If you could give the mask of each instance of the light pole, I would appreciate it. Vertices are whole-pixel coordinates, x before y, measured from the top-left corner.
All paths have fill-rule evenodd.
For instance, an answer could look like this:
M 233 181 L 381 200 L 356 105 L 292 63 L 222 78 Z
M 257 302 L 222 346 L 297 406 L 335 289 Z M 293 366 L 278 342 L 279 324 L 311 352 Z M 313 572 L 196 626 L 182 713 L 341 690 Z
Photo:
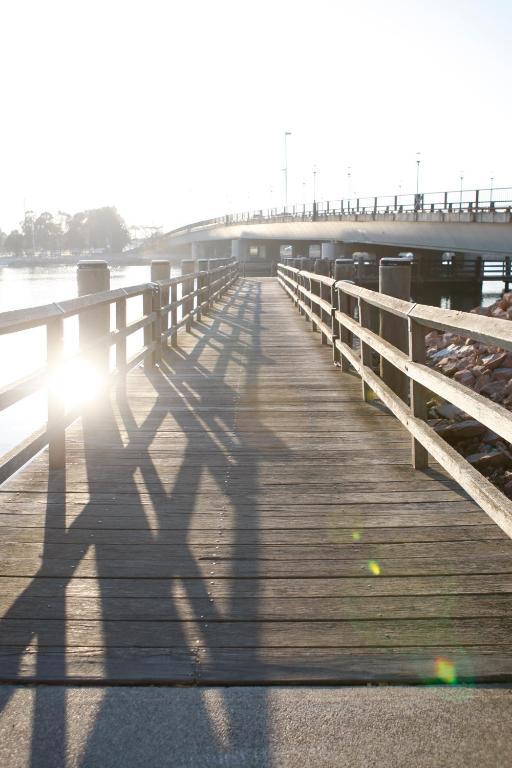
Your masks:
M 313 202 L 316 203 L 316 180 L 317 170 L 315 166 L 313 169 Z
M 285 208 L 287 207 L 288 199 L 288 171 L 287 148 L 287 137 L 291 135 L 291 131 L 284 131 L 284 148 L 285 162 L 284 173 L 285 195 Z
M 495 177 L 491 176 L 490 181 L 490 202 L 492 202 L 493 190 L 494 178 Z
M 417 151 L 416 156 L 416 195 L 420 194 L 419 193 L 419 179 L 420 171 L 421 153 Z
M 460 171 L 460 196 L 459 205 L 461 211 L 462 209 L 462 203 L 463 189 L 464 171 Z

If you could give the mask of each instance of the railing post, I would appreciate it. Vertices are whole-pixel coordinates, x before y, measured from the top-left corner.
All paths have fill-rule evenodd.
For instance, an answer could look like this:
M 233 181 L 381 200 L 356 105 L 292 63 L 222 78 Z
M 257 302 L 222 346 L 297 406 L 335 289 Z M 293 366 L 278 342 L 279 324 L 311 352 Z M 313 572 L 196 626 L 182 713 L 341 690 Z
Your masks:
M 335 314 L 338 309 L 339 303 L 339 294 L 334 283 L 331 287 L 330 291 L 331 295 L 331 319 L 332 341 L 332 345 L 333 363 L 336 364 L 340 362 L 340 353 L 336 346 L 336 342 L 339 337 L 339 324 L 336 319 Z
M 359 315 L 359 322 L 362 328 L 371 329 L 371 315 L 370 306 L 363 300 L 359 297 L 358 301 Z M 372 366 L 372 348 L 360 339 L 360 358 L 362 365 L 371 368 Z M 362 373 L 361 382 L 362 380 L 362 395 L 365 402 L 369 402 L 371 398 L 371 390 L 370 388 L 364 379 L 364 374 Z
M 48 391 L 48 403 L 47 424 L 49 448 L 49 469 L 64 469 L 66 456 L 65 447 L 65 402 L 59 390 L 50 384 Z M 47 339 L 47 361 L 50 383 L 59 375 L 59 368 L 62 363 L 64 349 L 63 318 L 55 318 L 47 323 L 46 329 Z
M 352 304 L 352 297 L 345 293 L 342 287 L 338 289 L 338 291 L 340 312 L 347 315 L 348 317 L 353 318 Z M 352 348 L 352 344 L 353 336 L 351 332 L 341 324 L 339 324 L 339 337 L 342 342 L 346 343 L 348 347 Z M 348 372 L 350 368 L 350 364 L 345 356 L 341 355 L 340 363 L 342 372 Z
M 325 259 L 316 259 L 314 265 L 314 273 L 321 275 L 328 276 L 330 272 L 330 262 Z M 325 286 L 320 282 L 315 288 L 314 294 L 323 299 L 326 295 Z M 312 311 L 317 311 L 320 319 L 325 322 L 324 314 L 322 308 L 317 309 L 317 305 L 314 305 L 315 309 Z M 327 343 L 327 338 L 324 332 L 321 330 L 321 343 L 325 346 Z M 329 290 L 329 299 L 330 297 L 330 288 Z
M 186 327 L 186 332 L 190 332 L 192 319 L 190 314 L 193 309 L 193 298 L 191 298 L 182 303 L 182 316 L 186 318 L 185 329 Z M 191 259 L 181 261 L 181 266 L 182 276 L 184 276 L 195 272 L 195 260 L 189 260 Z M 194 288 L 194 278 L 191 277 L 182 281 L 182 298 L 192 292 Z
M 198 286 L 199 290 L 198 297 L 198 304 L 197 321 L 200 322 L 202 318 L 202 312 L 207 313 L 208 311 L 208 305 L 209 299 L 207 287 L 208 283 L 208 259 L 201 259 L 197 261 L 197 268 L 200 273 L 198 280 Z
M 116 354 L 117 388 L 120 393 L 124 392 L 126 387 L 127 344 L 125 332 L 127 323 L 126 316 L 126 298 L 117 299 L 115 306 L 116 330 L 120 333 L 116 340 Z
M 155 314 L 155 317 L 152 326 L 152 336 L 156 346 L 152 358 L 152 368 L 162 360 L 162 315 L 161 308 L 163 304 L 162 299 L 162 291 L 159 284 L 155 282 L 152 293 L 152 309 Z
M 107 342 L 99 348 L 87 349 L 99 339 L 108 335 L 110 331 L 110 306 L 107 302 L 105 305 L 95 307 L 91 309 L 82 310 L 79 315 L 79 345 L 80 349 L 94 365 L 101 376 L 107 377 L 109 372 L 109 356 L 110 346 Z M 81 296 L 110 290 L 110 271 L 106 261 L 78 261 L 77 277 L 78 295 Z
M 170 262 L 167 260 L 152 260 L 151 265 L 151 282 L 168 281 L 170 278 Z M 169 287 L 160 287 L 160 307 L 165 306 L 169 303 Z M 168 312 L 164 313 L 160 312 L 160 324 L 161 334 L 165 333 L 169 327 Z M 164 343 L 167 347 L 167 336 Z
M 176 347 L 178 343 L 177 324 L 177 316 L 178 312 L 177 303 L 177 283 L 173 282 L 170 287 L 170 298 L 171 308 L 170 312 L 171 318 L 171 333 L 170 342 L 172 347 Z
M 411 263 L 408 259 L 396 258 L 383 258 L 380 263 L 379 270 L 379 292 L 406 301 L 410 301 L 411 283 Z M 403 352 L 408 352 L 407 322 L 403 319 L 381 309 L 380 314 L 380 336 L 384 339 Z M 383 380 L 404 402 L 408 402 L 408 382 L 407 377 L 381 356 L 380 374 Z
M 149 316 L 154 310 L 154 287 L 153 285 L 143 293 L 143 312 L 144 316 Z M 155 339 L 155 325 L 153 321 L 149 324 L 144 326 L 143 333 L 145 347 L 149 347 Z M 146 351 L 144 358 L 144 370 L 150 370 L 155 367 L 156 356 L 154 351 L 150 349 Z
M 410 360 L 424 365 L 426 361 L 426 353 L 425 336 L 428 330 L 409 317 L 408 320 L 408 336 L 409 356 Z M 412 415 L 426 422 L 428 416 L 427 397 L 427 392 L 423 386 L 410 378 L 410 406 Z M 421 443 L 412 437 L 412 464 L 415 469 L 425 469 L 428 465 L 428 453 Z

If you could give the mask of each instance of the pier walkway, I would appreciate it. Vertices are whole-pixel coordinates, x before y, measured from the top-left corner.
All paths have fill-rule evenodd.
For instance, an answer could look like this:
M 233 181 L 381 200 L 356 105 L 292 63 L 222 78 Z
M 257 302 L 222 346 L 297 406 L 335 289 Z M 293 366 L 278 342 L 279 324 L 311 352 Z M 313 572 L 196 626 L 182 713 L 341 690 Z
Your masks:
M 48 472 L 45 451 L 1 487 L 0 642 L 0 680 L 180 683 L 407 682 L 510 679 L 512 663 L 512 542 L 437 464 L 419 472 L 410 466 L 410 434 L 381 404 L 362 402 L 360 379 L 333 366 L 332 353 L 296 312 L 276 278 L 243 279 L 230 289 L 223 304 L 179 335 L 179 347 L 167 350 L 154 372 L 138 369 L 127 377 L 127 396 L 86 414 L 67 433 L 67 469 Z

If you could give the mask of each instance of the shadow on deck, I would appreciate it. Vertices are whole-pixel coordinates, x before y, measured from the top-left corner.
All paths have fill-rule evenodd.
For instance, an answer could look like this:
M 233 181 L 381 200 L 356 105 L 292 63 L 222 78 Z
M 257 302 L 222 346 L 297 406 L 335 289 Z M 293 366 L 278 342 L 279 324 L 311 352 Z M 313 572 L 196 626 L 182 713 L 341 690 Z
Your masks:
M 404 682 L 460 682 L 511 678 L 512 547 L 506 536 L 441 471 L 414 472 L 409 466 L 409 436 L 385 410 L 361 402 L 359 381 L 331 367 L 330 353 L 294 314 L 275 279 L 246 279 L 230 292 L 226 303 L 184 335 L 154 373 L 137 372 L 129 378 L 127 396 L 84 415 L 81 425 L 70 430 L 67 471 L 48 474 L 43 454 L 2 488 L 2 561 L 0 567 L 0 678 L 4 681 L 186 684 Z M 44 737 L 45 690 L 35 696 L 33 742 Z M 66 689 L 60 688 L 62 740 L 54 745 L 57 765 L 66 752 Z M 99 716 L 89 738 L 91 746 L 102 735 Z M 267 726 L 261 718 L 261 744 L 265 744 Z M 208 738 L 209 719 L 206 706 L 203 725 Z

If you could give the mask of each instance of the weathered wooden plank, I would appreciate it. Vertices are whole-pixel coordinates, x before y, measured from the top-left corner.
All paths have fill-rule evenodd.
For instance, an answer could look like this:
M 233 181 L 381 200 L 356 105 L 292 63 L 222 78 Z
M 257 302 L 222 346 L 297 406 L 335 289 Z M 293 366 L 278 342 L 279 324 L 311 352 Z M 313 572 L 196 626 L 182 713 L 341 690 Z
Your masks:
M 154 526 L 149 530 L 158 532 L 157 545 L 181 544 L 185 541 L 187 546 L 221 544 L 262 546 L 269 545 L 283 545 L 291 547 L 298 545 L 322 545 L 329 543 L 347 544 L 361 541 L 367 544 L 406 543 L 469 541 L 479 542 L 507 539 L 506 534 L 495 526 L 488 525 L 460 526 L 447 525 L 443 527 L 426 526 L 386 528 L 332 527 L 319 527 L 317 519 L 312 519 L 310 528 L 290 528 L 289 520 L 281 524 L 281 528 L 260 528 L 254 520 L 254 527 L 242 527 L 238 519 L 232 519 L 230 528 L 225 525 L 220 529 L 216 520 L 210 528 L 189 527 L 185 524 L 180 528 L 170 528 L 164 529 Z M 140 529 L 130 529 L 123 516 L 122 528 L 106 529 L 97 527 L 45 528 L 41 526 L 16 527 L 2 526 L 0 517 L 1 538 L 4 543 L 30 543 L 41 542 L 59 544 L 99 544 L 136 545 L 144 542 Z
M 150 599 L 163 598 L 170 602 L 175 599 L 193 599 L 206 597 L 230 599 L 234 597 L 266 600 L 288 598 L 337 598 L 370 596 L 474 595 L 508 594 L 512 592 L 512 574 L 463 574 L 384 577 L 374 578 L 367 577 L 299 578 L 268 578 L 264 575 L 259 578 L 195 578 L 185 579 L 178 577 L 167 579 L 143 578 L 110 579 L 101 577 L 95 579 L 85 578 L 50 578 L 42 575 L 36 578 L 0 576 L 1 594 L 12 599 L 12 603 L 26 591 L 28 597 L 61 597 L 64 593 L 69 597 L 85 598 L 89 597 Z
M 358 646 L 350 648 L 294 648 L 291 654 L 289 649 L 269 648 L 259 648 L 257 654 L 251 649 L 217 649 L 213 655 L 209 649 L 199 649 L 198 682 L 203 684 L 224 683 L 285 683 L 321 683 L 338 682 L 359 684 L 364 683 L 426 684 L 445 683 L 447 678 L 440 678 L 441 670 L 448 668 L 453 674 L 453 681 L 459 683 L 509 682 L 512 677 L 512 646 L 493 648 L 483 645 L 460 648 L 437 646 L 426 648 L 417 647 L 406 649 L 372 648 L 364 651 Z M 440 659 L 445 666 L 439 664 Z
M 197 646 L 211 649 L 233 647 L 255 648 L 264 647 L 298 648 L 311 647 L 335 648 L 352 647 L 368 648 L 373 646 L 388 647 L 435 646 L 444 645 L 458 648 L 479 643 L 484 636 L 492 646 L 509 646 L 512 627 L 512 618 L 496 618 L 480 617 L 464 619 L 453 618 L 384 620 L 310 621 L 213 622 L 209 621 L 113 621 L 106 619 L 99 621 L 3 619 L 0 646 L 20 645 L 29 640 L 36 627 L 41 646 L 45 647 L 64 644 L 68 646 L 115 647 L 146 647 L 193 648 Z
M 257 578 L 263 575 L 268 578 L 293 578 L 355 576 L 369 579 L 375 569 L 373 563 L 377 562 L 379 575 L 396 576 L 487 574 L 512 574 L 512 561 L 510 555 L 498 555 L 477 557 L 411 558 L 368 560 L 266 560 L 196 561 L 192 555 L 187 557 L 185 548 L 181 558 L 166 559 L 142 558 L 129 561 L 125 559 L 102 559 L 100 550 L 99 559 L 83 558 L 87 548 L 83 545 L 74 557 L 50 559 L 11 557 L 1 558 L 0 571 L 5 576 L 43 576 L 63 578 L 75 576 L 86 578 L 172 578 L 178 576 L 184 578 Z
M 90 621 L 168 621 L 172 622 L 193 621 L 221 622 L 228 621 L 252 622 L 265 621 L 340 621 L 449 618 L 509 618 L 512 614 L 512 594 L 475 595 L 445 594 L 438 596 L 422 596 L 421 602 L 416 595 L 407 596 L 321 597 L 307 597 L 307 593 L 299 597 L 276 598 L 272 597 L 262 598 L 257 594 L 239 599 L 235 588 L 233 595 L 227 598 L 217 597 L 211 599 L 206 597 L 161 598 L 91 597 L 73 598 L 66 594 L 65 601 L 62 594 L 44 599 L 25 595 L 13 605 L 11 596 L 0 595 L 0 611 L 11 619 Z

